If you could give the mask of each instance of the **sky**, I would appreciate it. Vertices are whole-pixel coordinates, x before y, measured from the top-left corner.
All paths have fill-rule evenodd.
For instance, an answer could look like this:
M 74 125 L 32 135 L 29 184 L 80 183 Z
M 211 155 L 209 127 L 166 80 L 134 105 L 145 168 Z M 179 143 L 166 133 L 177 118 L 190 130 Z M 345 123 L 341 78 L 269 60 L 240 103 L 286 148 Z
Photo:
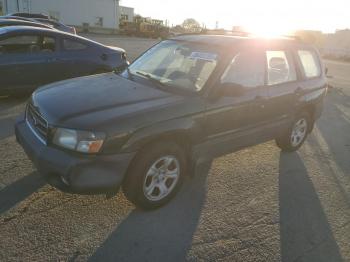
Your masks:
M 169 20 L 171 25 L 181 24 L 185 18 L 193 18 L 210 28 L 215 28 L 217 20 L 220 28 L 230 29 L 234 26 L 242 26 L 256 33 L 287 33 L 293 30 L 301 29 L 320 30 L 326 33 L 334 32 L 337 29 L 350 28 L 350 0 L 245 0 L 237 1 L 233 0 L 229 1 L 221 0 L 210 1 L 190 0 L 121 0 L 120 4 L 126 6 L 135 7 L 135 13 L 148 17 L 149 16 L 156 19 Z

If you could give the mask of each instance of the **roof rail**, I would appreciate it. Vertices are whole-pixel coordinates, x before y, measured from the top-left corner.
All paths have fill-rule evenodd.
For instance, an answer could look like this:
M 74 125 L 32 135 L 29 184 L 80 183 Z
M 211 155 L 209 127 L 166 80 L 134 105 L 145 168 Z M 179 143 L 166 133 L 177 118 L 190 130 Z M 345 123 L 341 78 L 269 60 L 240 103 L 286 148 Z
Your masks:
M 283 37 L 292 39 L 293 40 L 300 41 L 298 42 L 303 42 L 302 38 L 300 36 L 292 35 L 283 35 Z
M 247 32 L 238 31 L 222 30 L 221 29 L 215 30 L 216 29 L 212 30 L 203 29 L 202 31 L 198 32 L 188 32 L 179 34 L 176 36 L 191 35 L 223 35 L 238 36 L 245 37 L 252 36 L 252 34 Z

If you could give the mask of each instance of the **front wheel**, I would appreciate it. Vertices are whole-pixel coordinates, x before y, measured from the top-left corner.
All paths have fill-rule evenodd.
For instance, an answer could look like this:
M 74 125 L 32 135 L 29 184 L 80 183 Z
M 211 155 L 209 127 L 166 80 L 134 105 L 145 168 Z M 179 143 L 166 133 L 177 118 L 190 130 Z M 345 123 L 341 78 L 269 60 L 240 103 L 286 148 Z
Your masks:
M 147 210 L 148 209 L 155 209 L 169 202 L 175 195 L 181 186 L 186 168 L 186 161 L 183 152 L 179 146 L 174 143 L 169 143 L 165 142 L 148 146 L 138 154 L 133 162 L 131 167 L 123 184 L 123 191 L 127 198 L 137 206 Z
M 296 117 L 293 123 L 289 129 L 283 134 L 280 137 L 276 138 L 276 142 L 277 146 L 281 148 L 283 152 L 284 151 L 289 152 L 293 152 L 299 149 L 302 145 L 303 144 L 312 125 L 310 116 L 306 113 L 302 113 Z

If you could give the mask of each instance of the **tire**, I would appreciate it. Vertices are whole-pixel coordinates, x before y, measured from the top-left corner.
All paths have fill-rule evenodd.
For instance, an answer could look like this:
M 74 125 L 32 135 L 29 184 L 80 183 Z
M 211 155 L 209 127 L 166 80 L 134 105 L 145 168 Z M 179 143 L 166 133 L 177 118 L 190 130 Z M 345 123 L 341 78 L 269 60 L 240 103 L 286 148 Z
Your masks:
M 103 69 L 99 69 L 95 71 L 94 70 L 93 75 L 102 74 L 107 72 L 109 72 Z
M 309 114 L 305 112 L 301 112 L 303 113 L 297 115 L 297 116 L 287 131 L 275 140 L 277 145 L 282 151 L 289 152 L 293 152 L 298 150 L 303 144 L 309 132 L 312 127 L 313 123 Z
M 140 152 L 132 162 L 122 186 L 125 195 L 129 201 L 130 201 L 138 207 L 145 210 L 150 210 L 158 208 L 169 202 L 176 194 L 182 185 L 186 170 L 187 162 L 183 151 L 177 144 L 170 142 L 164 142 L 149 145 Z

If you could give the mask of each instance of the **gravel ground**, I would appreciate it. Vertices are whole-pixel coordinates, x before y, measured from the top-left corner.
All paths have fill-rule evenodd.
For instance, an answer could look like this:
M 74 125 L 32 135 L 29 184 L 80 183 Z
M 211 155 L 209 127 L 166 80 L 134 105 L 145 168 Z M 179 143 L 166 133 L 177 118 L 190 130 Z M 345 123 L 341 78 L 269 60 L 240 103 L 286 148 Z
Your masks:
M 49 186 L 41 178 L 13 137 L 13 123 L 16 116 L 23 111 L 25 99 L 0 98 L 0 261 L 208 261 L 350 261 L 350 68 L 350 64 L 327 61 L 334 87 L 327 96 L 324 114 L 300 151 L 296 153 L 281 153 L 272 141 L 209 161 L 198 163 L 195 178 L 187 180 L 182 190 L 170 204 L 156 211 L 144 212 L 137 209 L 126 200 L 122 193 L 108 200 L 101 196 L 84 196 L 64 194 Z M 157 40 L 105 36 L 91 37 L 109 45 L 116 45 L 125 48 L 132 60 Z

